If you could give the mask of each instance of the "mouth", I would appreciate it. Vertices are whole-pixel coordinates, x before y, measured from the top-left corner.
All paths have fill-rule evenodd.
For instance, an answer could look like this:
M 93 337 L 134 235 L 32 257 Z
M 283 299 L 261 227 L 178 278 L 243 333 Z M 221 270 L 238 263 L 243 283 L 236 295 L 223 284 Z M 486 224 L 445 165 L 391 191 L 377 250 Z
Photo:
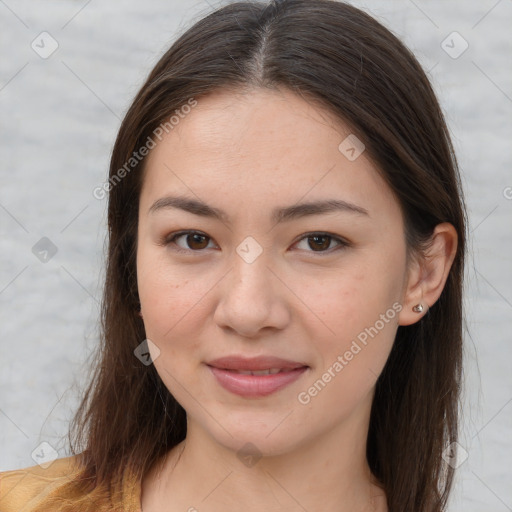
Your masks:
M 248 358 L 240 355 L 230 355 L 207 362 L 207 365 L 221 369 L 242 372 L 258 372 L 262 371 L 276 373 L 280 371 L 286 371 L 308 366 L 302 362 L 294 361 L 268 355 Z
M 221 368 L 217 368 L 219 369 L 242 375 L 255 375 L 259 376 L 266 375 L 274 375 L 278 373 L 287 373 L 295 371 L 297 369 L 290 369 L 274 368 L 262 370 L 240 370 Z
M 283 389 L 297 380 L 309 369 L 309 365 L 273 357 L 262 357 L 249 359 L 236 356 L 218 359 L 207 364 L 207 366 L 219 384 L 227 391 L 246 398 L 253 398 L 264 397 Z

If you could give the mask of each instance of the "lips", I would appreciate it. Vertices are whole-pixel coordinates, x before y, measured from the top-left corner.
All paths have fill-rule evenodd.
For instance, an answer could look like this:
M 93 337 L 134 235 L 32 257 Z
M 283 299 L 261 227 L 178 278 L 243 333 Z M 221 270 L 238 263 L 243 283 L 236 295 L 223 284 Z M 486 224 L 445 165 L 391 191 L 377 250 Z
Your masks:
M 260 370 L 256 371 L 246 370 L 227 370 L 235 373 L 247 375 L 272 375 L 274 374 L 288 372 L 293 371 L 293 369 L 289 369 L 271 368 L 272 369 Z
M 262 356 L 254 358 L 245 358 L 237 356 L 229 356 L 206 363 L 219 384 L 225 389 L 235 394 L 248 398 L 265 397 L 287 386 L 299 378 L 309 367 L 303 363 L 292 361 L 270 356 Z
M 305 363 L 291 361 L 272 356 L 260 356 L 251 358 L 247 358 L 233 355 L 213 360 L 206 364 L 214 367 L 227 370 L 246 371 L 255 372 L 265 370 L 291 370 L 307 366 Z

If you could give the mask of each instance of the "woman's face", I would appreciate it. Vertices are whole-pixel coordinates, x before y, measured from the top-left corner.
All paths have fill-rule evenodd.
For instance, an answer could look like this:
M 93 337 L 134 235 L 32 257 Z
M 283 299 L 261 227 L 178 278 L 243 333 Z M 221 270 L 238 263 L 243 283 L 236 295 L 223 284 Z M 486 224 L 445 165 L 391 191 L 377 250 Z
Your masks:
M 201 98 L 148 155 L 139 207 L 137 262 L 138 287 L 147 338 L 159 349 L 152 351 L 155 367 L 170 392 L 186 410 L 189 423 L 220 444 L 236 450 L 251 441 L 264 455 L 289 452 L 335 429 L 358 428 L 367 422 L 375 382 L 385 363 L 395 338 L 407 277 L 403 220 L 397 201 L 364 152 L 350 137 L 350 130 L 325 111 L 287 90 L 275 91 L 257 89 L 247 93 L 217 92 Z M 286 360 L 293 369 L 280 362 L 230 362 L 240 370 L 272 367 L 281 371 L 276 375 L 243 375 L 221 361 L 216 371 L 208 364 L 230 355 L 241 358 L 274 357 Z

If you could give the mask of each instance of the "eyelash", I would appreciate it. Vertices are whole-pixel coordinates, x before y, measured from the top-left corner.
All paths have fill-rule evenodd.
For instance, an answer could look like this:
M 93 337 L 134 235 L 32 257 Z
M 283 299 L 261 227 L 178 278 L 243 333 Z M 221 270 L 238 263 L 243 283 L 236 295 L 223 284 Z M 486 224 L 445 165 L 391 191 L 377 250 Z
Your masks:
M 205 249 L 196 250 L 190 249 L 183 249 L 175 244 L 175 240 L 182 236 L 196 234 L 211 240 L 211 237 L 199 231 L 191 230 L 184 230 L 169 234 L 162 238 L 160 245 L 166 246 L 174 244 L 173 250 L 182 253 L 199 253 L 204 252 Z M 310 232 L 305 234 L 293 244 L 298 243 L 305 239 L 312 238 L 315 236 L 327 237 L 339 243 L 339 245 L 333 249 L 329 249 L 324 251 L 305 251 L 315 254 L 331 254 L 337 250 L 346 248 L 351 246 L 350 242 L 328 232 Z

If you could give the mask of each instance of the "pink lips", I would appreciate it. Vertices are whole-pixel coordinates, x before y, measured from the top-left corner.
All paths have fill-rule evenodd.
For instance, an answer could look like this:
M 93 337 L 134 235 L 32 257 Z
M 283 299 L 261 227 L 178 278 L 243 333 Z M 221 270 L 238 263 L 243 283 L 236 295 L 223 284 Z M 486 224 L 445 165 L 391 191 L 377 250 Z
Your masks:
M 229 356 L 212 361 L 206 364 L 221 386 L 233 393 L 247 398 L 267 396 L 283 388 L 298 379 L 309 367 L 304 364 L 270 356 L 262 356 L 254 358 L 245 358 L 238 356 Z M 278 373 L 259 375 L 253 375 L 239 372 L 270 370 L 274 371 L 279 370 Z

